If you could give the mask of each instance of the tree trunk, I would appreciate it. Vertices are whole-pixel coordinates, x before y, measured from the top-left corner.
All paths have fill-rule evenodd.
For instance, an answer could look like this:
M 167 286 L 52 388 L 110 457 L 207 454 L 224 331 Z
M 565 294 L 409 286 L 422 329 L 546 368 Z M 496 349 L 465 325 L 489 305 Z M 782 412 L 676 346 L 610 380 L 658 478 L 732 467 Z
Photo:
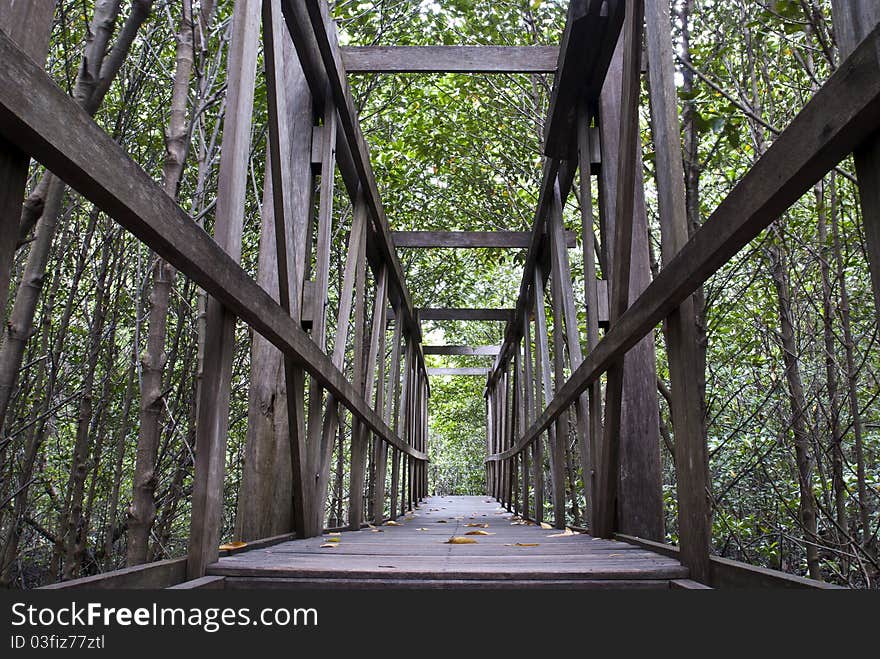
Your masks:
M 148 340 L 142 363 L 140 424 L 131 505 L 128 511 L 127 565 L 132 566 L 147 562 L 150 532 L 156 515 L 155 489 L 157 480 L 156 465 L 161 434 L 164 402 L 163 384 L 166 361 L 165 343 L 170 299 L 176 276 L 176 270 L 161 258 L 154 265 L 148 322 Z M 195 42 L 200 40 L 201 22 L 194 23 L 191 2 L 182 2 L 180 24 L 177 36 L 176 63 L 168 125 L 165 138 L 166 155 L 163 167 L 163 187 L 166 194 L 176 201 L 190 145 L 191 123 L 187 119 L 190 82 L 195 62 Z M 205 2 L 202 7 L 203 15 L 208 18 L 213 10 L 213 2 Z
M 817 546 L 818 541 L 816 504 L 812 488 L 813 480 L 813 457 L 806 416 L 807 408 L 801 374 L 792 311 L 788 265 L 782 239 L 777 228 L 777 242 L 769 248 L 771 273 L 776 294 L 780 321 L 780 337 L 790 402 L 791 419 L 790 424 L 794 437 L 800 497 L 799 516 L 803 531 L 809 575 L 814 579 L 822 579 Z

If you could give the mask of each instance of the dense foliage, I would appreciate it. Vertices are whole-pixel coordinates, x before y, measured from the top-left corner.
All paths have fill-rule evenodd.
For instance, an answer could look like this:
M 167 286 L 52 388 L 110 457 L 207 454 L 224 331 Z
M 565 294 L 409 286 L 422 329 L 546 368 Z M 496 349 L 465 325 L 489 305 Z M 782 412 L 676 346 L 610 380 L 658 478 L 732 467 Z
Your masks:
M 707 411 L 714 549 L 720 555 L 807 575 L 807 545 L 817 545 L 822 578 L 844 584 L 875 588 L 880 575 L 877 538 L 880 521 L 880 351 L 853 165 L 849 159 L 706 284 Z M 20 588 L 123 566 L 125 561 L 129 504 L 132 494 L 155 256 L 82 198 L 69 192 L 64 197 L 39 284 L 39 293 L 0 438 L 0 566 L 3 582 Z M 446 75 L 350 76 L 385 209 L 394 230 L 530 230 L 541 174 L 541 139 L 552 81 L 551 76 Z M 672 4 L 690 220 L 699 226 L 831 73 L 838 61 L 829 0 L 674 0 Z M 163 179 L 182 7 L 188 5 L 203 25 L 189 89 L 187 138 L 190 144 L 177 192 L 181 206 L 211 231 L 216 196 L 232 0 L 221 0 L 203 17 L 206 0 L 126 0 L 118 4 L 115 35 L 138 5 L 151 9 L 95 118 L 157 182 Z M 341 0 L 333 6 L 342 44 L 555 44 L 563 30 L 567 3 L 554 0 L 497 1 Z M 177 556 L 186 551 L 195 431 L 194 392 L 199 382 L 204 298 L 192 283 L 180 276 L 173 282 L 163 363 L 159 450 L 155 471 L 156 519 L 150 530 L 149 559 Z M 416 307 L 514 307 L 526 254 L 517 250 L 400 250 Z M 486 428 L 482 378 L 433 378 L 430 386 L 430 488 L 440 494 L 478 494 L 485 489 Z M 225 516 L 227 536 L 233 533 L 248 420 L 252 333 L 239 323 L 230 415 Z M 94 9 L 111 1 L 58 0 L 47 69 L 61 87 L 74 94 Z M 265 161 L 266 87 L 259 78 L 242 264 L 257 275 Z M 424 324 L 425 344 L 484 345 L 501 343 L 503 324 L 445 322 Z M 666 399 L 661 395 L 661 433 L 668 541 L 677 541 L 674 463 L 669 449 L 676 439 Z M 644 179 L 655 272 L 660 254 L 652 137 L 646 100 L 643 104 Z M 44 222 L 29 228 L 18 253 L 6 318 L 34 282 L 28 260 L 46 230 Z M 796 442 L 808 444 L 810 483 L 818 514 L 818 537 L 807 540 L 798 513 L 801 497 Z M 351 209 L 340 193 L 333 256 L 343 262 Z M 332 520 L 341 509 L 348 476 L 340 460 L 327 509 Z M 490 366 L 489 357 L 428 357 L 429 366 Z M 663 331 L 655 333 L 661 394 L 669 390 Z M 571 196 L 564 215 L 569 229 L 579 228 L 578 198 Z M 575 291 L 583 292 L 579 250 L 571 250 Z M 331 308 L 335 308 L 339 285 L 331 277 Z M 78 489 L 79 512 L 71 510 L 71 492 Z M 34 165 L 30 191 L 44 174 Z M 9 325 L 3 351 L 18 327 Z

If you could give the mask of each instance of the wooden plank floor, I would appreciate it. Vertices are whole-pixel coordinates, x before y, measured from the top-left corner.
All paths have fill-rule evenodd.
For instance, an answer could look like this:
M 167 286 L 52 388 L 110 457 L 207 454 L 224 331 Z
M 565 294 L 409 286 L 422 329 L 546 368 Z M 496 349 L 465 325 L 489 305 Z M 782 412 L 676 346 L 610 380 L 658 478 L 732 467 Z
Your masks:
M 597 539 L 585 534 L 551 537 L 560 532 L 522 524 L 487 496 L 477 497 L 431 497 L 414 511 L 398 520 L 399 526 L 389 525 L 309 539 L 291 541 L 222 558 L 208 568 L 208 574 L 226 576 L 226 588 L 524 588 L 669 588 L 671 580 L 688 578 L 688 571 L 677 561 L 626 543 Z M 475 544 L 447 544 L 452 536 L 476 540 Z M 484 531 L 492 535 L 465 535 L 474 531 Z M 488 524 L 486 529 L 467 525 Z

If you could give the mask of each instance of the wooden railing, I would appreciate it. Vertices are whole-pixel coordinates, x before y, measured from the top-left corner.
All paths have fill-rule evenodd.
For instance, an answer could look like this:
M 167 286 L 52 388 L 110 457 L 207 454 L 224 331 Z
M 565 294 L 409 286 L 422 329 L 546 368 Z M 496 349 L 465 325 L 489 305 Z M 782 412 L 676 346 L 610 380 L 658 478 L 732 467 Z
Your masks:
M 558 75 L 553 99 L 568 98 L 568 107 L 549 117 L 548 135 L 561 135 L 549 143 L 541 193 L 516 313 L 487 385 L 489 423 L 488 492 L 525 516 L 541 521 L 543 513 L 543 442 L 547 435 L 555 526 L 566 525 L 565 443 L 569 436 L 567 414 L 574 408 L 576 433 L 584 480 L 588 526 L 593 534 L 610 538 L 619 529 L 617 488 L 620 465 L 622 372 L 628 354 L 666 320 L 674 422 L 681 558 L 696 579 L 708 583 L 710 573 L 706 457 L 695 350 L 693 293 L 848 155 L 874 144 L 880 124 L 880 27 L 861 25 L 862 41 L 690 240 L 687 239 L 680 140 L 673 75 L 673 57 L 666 3 L 649 1 L 647 26 L 652 122 L 656 150 L 664 267 L 640 294 L 632 295 L 630 267 L 640 255 L 630 248 L 632 209 L 622 206 L 626 197 L 637 198 L 633 183 L 640 187 L 640 175 L 632 169 L 637 147 L 623 130 L 619 145 L 609 145 L 610 126 L 630 126 L 636 116 L 642 35 L 641 19 L 628 21 L 624 36 L 623 91 L 617 113 L 607 111 L 615 106 L 598 95 L 607 68 L 587 76 L 599 83 L 577 93 L 561 89 L 566 80 Z M 599 341 L 590 175 L 597 173 L 590 156 L 596 132 L 602 135 L 599 182 L 617 198 L 616 230 L 604 236 L 613 243 L 611 328 Z M 587 355 L 581 358 L 580 334 L 562 231 L 562 203 L 570 191 L 577 167 L 580 173 L 587 311 Z M 593 46 L 577 39 L 573 2 L 559 63 L 584 57 L 577 50 Z M 544 308 L 547 275 L 555 325 L 549 338 Z M 567 158 L 557 145 L 577 144 L 577 153 Z M 608 224 L 609 214 L 606 193 L 598 210 Z M 603 415 L 600 376 L 608 374 Z M 577 116 L 576 123 L 558 125 L 557 117 Z M 591 109 L 602 106 L 606 114 L 597 116 Z M 549 344 L 553 340 L 553 378 Z M 617 177 L 608 176 L 616 162 Z
M 392 517 L 410 508 L 427 493 L 427 414 L 428 380 L 420 345 L 421 336 L 372 173 L 367 147 L 359 126 L 324 1 L 241 0 L 235 4 L 228 66 L 229 88 L 213 240 L 127 154 L 4 33 L 0 32 L 0 137 L 41 163 L 208 293 L 205 368 L 200 394 L 190 540 L 186 569 L 188 579 L 203 576 L 206 566 L 217 559 L 221 532 L 234 319 L 239 318 L 283 352 L 290 424 L 295 533 L 299 538 L 320 534 L 324 527 L 324 502 L 341 406 L 352 414 L 349 527 L 360 529 L 365 513 L 381 524 L 389 495 Z M 277 302 L 240 267 L 244 208 L 261 9 L 269 104 L 269 140 L 280 288 Z M 327 354 L 326 322 L 334 175 L 338 165 L 354 208 L 342 281 L 334 352 Z M 318 116 L 304 168 L 294 173 L 290 120 Z M 313 186 L 320 175 L 318 217 L 314 218 L 286 198 L 294 187 Z M 310 93 L 294 95 L 283 86 L 283 66 L 293 66 L 284 50 L 296 53 Z M 371 445 L 376 470 L 372 501 L 364 502 L 366 458 Z M 354 378 L 345 375 L 347 330 L 354 313 Z M 386 350 L 389 304 L 395 319 L 391 357 L 386 370 Z M 384 492 L 389 446 L 391 450 L 391 492 Z M 314 245 L 297 226 L 316 226 Z M 372 269 L 374 288 L 368 291 L 366 267 Z M 312 274 L 304 267 L 313 253 L 315 264 Z M 365 316 L 370 296 L 374 313 L 371 321 Z M 4 224 L 19 219 L 11 214 L 2 216 Z M 311 382 L 306 403 L 306 375 Z

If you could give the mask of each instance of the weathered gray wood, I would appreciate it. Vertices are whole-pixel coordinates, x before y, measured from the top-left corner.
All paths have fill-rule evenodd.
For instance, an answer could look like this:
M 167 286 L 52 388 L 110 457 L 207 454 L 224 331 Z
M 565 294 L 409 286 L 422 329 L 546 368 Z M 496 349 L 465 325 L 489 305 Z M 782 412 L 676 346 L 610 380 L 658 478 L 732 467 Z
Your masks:
M 364 580 L 354 579 L 318 578 L 254 577 L 227 577 L 223 585 L 227 589 L 265 590 L 269 589 L 288 590 L 386 590 L 390 588 L 397 590 L 523 590 L 559 591 L 628 590 L 669 590 L 670 580 L 652 579 L 627 580 L 623 579 L 607 580 L 596 579 L 586 580 L 572 580 L 560 579 L 551 581 L 471 579 L 402 579 L 388 578 Z
M 527 314 L 522 316 L 524 359 L 524 377 L 526 412 L 527 423 L 531 426 L 544 407 L 541 393 L 541 378 L 536 367 L 537 361 L 536 352 L 532 348 L 531 318 Z M 544 489 L 543 456 L 543 443 L 540 439 L 535 441 L 532 448 L 531 461 L 533 469 L 534 507 L 534 517 L 539 524 L 544 518 Z
M 551 293 L 553 298 L 554 318 L 554 348 L 559 354 L 554 356 L 555 375 L 554 382 L 556 390 L 562 387 L 565 377 L 565 361 L 562 349 L 567 348 L 571 370 L 574 371 L 583 361 L 578 318 L 575 306 L 570 265 L 567 251 L 562 242 L 563 226 L 562 219 L 563 203 L 557 189 L 552 210 L 548 219 L 548 233 L 550 237 L 551 265 Z M 585 514 L 589 524 L 593 506 L 592 502 L 594 465 L 592 449 L 588 436 L 588 424 L 589 416 L 587 397 L 583 395 L 577 399 L 575 406 L 577 442 L 583 478 L 586 510 Z M 562 325 L 564 320 L 564 335 Z M 557 434 L 559 428 L 557 419 Z
M 512 516 L 484 497 L 432 497 L 397 526 L 383 527 L 381 534 L 369 529 L 343 533 L 336 549 L 321 548 L 322 538 L 293 541 L 267 550 L 257 550 L 222 559 L 210 568 L 210 574 L 226 576 L 228 580 L 248 579 L 249 585 L 263 587 L 260 580 L 271 579 L 274 587 L 283 587 L 281 580 L 295 580 L 300 584 L 347 586 L 357 588 L 393 581 L 395 586 L 420 585 L 435 587 L 460 588 L 462 583 L 487 582 L 497 586 L 513 582 L 526 587 L 548 587 L 550 583 L 569 582 L 618 581 L 622 587 L 634 582 L 649 581 L 660 587 L 669 588 L 668 579 L 687 579 L 687 571 L 676 560 L 620 542 L 596 539 L 582 534 L 551 538 L 552 533 L 535 525 L 512 524 Z M 452 536 L 462 536 L 473 528 L 467 523 L 488 523 L 490 536 L 476 536 L 477 543 L 466 545 L 444 544 Z
M 484 377 L 488 375 L 490 371 L 488 368 L 428 368 L 427 371 L 428 376 L 479 376 Z
M 468 309 L 464 308 L 458 309 L 447 308 L 427 309 L 423 308 L 417 310 L 417 315 L 420 321 L 496 321 L 509 322 L 513 317 L 514 313 L 514 309 L 490 309 L 486 308 L 478 309 Z
M 700 582 L 689 579 L 678 579 L 670 581 L 670 590 L 702 590 L 713 589 L 709 586 L 707 586 Z
M 367 390 L 370 397 L 375 389 L 375 411 L 382 413 L 387 424 L 389 422 L 384 400 L 386 384 L 385 380 L 387 317 L 388 302 L 387 293 L 387 266 L 380 271 L 373 311 L 373 345 L 375 349 L 373 363 L 375 386 Z M 370 510 L 375 523 L 381 524 L 384 516 L 384 497 L 385 469 L 387 465 L 387 445 L 376 436 L 372 441 L 373 449 L 373 468 L 374 480 Z
M 623 410 L 619 435 L 620 476 L 617 503 L 618 530 L 662 540 L 664 524 L 661 477 L 658 394 L 656 384 L 656 358 L 653 337 L 647 337 L 627 353 L 623 371 Z M 618 203 L 622 182 L 619 177 L 619 161 L 634 161 L 634 172 L 642 172 L 641 140 L 637 139 L 627 148 L 622 143 L 618 118 L 622 110 L 621 99 L 623 95 L 624 45 L 623 40 L 609 67 L 609 74 L 600 99 L 600 128 L 602 140 L 603 164 L 599 177 L 601 226 L 603 234 L 604 268 L 613 272 L 618 217 Z M 632 238 L 630 250 L 629 301 L 636 299 L 651 281 L 651 272 L 644 185 L 641 175 L 636 175 L 629 189 L 623 192 L 631 203 Z M 635 85 L 639 82 L 637 75 L 633 74 Z
M 341 370 L 344 364 L 349 330 L 349 323 L 354 302 L 354 291 L 358 269 L 358 258 L 363 253 L 366 237 L 367 210 L 360 194 L 353 202 L 352 225 L 349 235 L 347 255 L 344 268 L 342 286 L 340 291 L 333 351 L 331 360 L 334 367 Z M 322 454 L 318 476 L 316 495 L 318 501 L 325 501 L 330 474 L 330 463 L 340 422 L 339 403 L 332 394 L 327 399 L 321 443 Z M 396 427 L 394 433 L 398 435 Z
M 639 70 L 641 57 L 644 8 L 643 0 L 628 0 L 624 35 L 622 96 L 620 102 L 620 134 L 615 192 L 616 200 L 614 212 L 614 236 L 610 310 L 612 329 L 629 306 L 631 261 L 633 238 L 634 191 L 636 172 L 635 158 L 631 157 L 640 147 L 638 128 L 638 111 L 640 92 Z M 609 367 L 607 375 L 604 432 L 597 474 L 595 507 L 592 530 L 598 537 L 610 537 L 618 523 L 616 517 L 620 470 L 619 463 L 622 425 L 624 374 L 624 355 Z M 603 157 L 603 170 L 607 169 L 608 159 Z M 611 122 L 613 117 L 605 116 L 603 122 Z
M 392 342 L 392 349 L 389 367 L 386 381 L 384 374 L 385 355 L 384 332 L 379 354 L 380 376 L 378 385 L 376 406 L 378 411 L 384 404 L 384 421 L 391 426 L 394 415 L 395 399 L 399 388 L 400 374 L 400 346 L 402 338 L 402 324 L 396 323 Z M 375 447 L 375 457 L 376 471 L 372 519 L 375 524 L 382 524 L 384 517 L 388 455 L 387 444 L 383 441 L 377 439 Z M 387 315 L 387 303 L 383 308 L 382 313 Z M 392 505 L 391 512 L 392 518 L 394 514 Z
M 716 556 L 710 556 L 710 570 L 707 586 L 720 589 L 745 589 L 752 588 L 843 590 L 843 587 L 832 584 L 782 572 Z M 668 557 L 677 559 L 681 556 L 679 547 L 623 534 L 615 534 L 616 539 L 638 546 Z
M 235 317 L 217 297 L 208 297 L 206 309 L 204 348 L 204 370 L 199 395 L 191 522 L 188 548 L 187 579 L 204 577 L 206 566 L 217 559 L 221 532 L 226 452 L 234 343 Z M 260 28 L 260 2 L 252 1 L 235 4 L 228 66 L 229 80 L 222 150 L 218 178 L 218 195 L 215 214 L 214 239 L 217 245 L 236 264 L 240 261 L 251 139 L 251 122 Z M 112 175 L 125 180 L 124 172 L 118 169 Z M 66 116 L 65 121 L 70 128 L 71 118 Z M 288 283 L 279 281 L 279 290 Z M 130 191 L 126 190 L 123 198 L 130 196 Z M 195 226 L 187 219 L 187 226 Z
M 27 60 L 5 35 L 0 35 L 0 84 L 5 92 L 0 98 L 0 133 L 48 167 L 180 271 L 189 277 L 282 351 L 290 354 L 356 416 L 398 448 L 420 459 L 424 456 L 406 446 L 368 406 L 344 376 L 268 294 L 259 287 L 225 251 L 190 219 L 83 111 L 40 70 Z M 35 94 L 39 95 L 41 104 L 30 103 Z
M 576 371 L 530 429 L 507 454 L 520 451 L 548 427 L 563 410 L 616 360 L 646 335 L 726 262 L 804 194 L 823 176 L 875 131 L 880 123 L 880 29 L 875 29 L 867 39 L 833 75 L 719 206 L 679 253 L 658 275 Z M 488 459 L 503 459 L 509 456 L 501 454 Z
M 855 151 L 854 156 L 862 212 L 862 219 L 865 235 L 866 252 L 873 288 L 876 315 L 880 320 L 880 137 L 875 136 L 862 143 Z M 847 58 L 856 48 L 861 40 L 868 36 L 880 22 L 880 7 L 875 0 L 832 0 L 835 33 L 842 58 Z
M 709 559 L 711 528 L 707 491 L 708 480 L 708 460 L 704 429 L 704 403 L 699 385 L 705 378 L 698 353 L 695 300 L 692 295 L 667 317 L 668 358 L 670 375 L 671 407 L 674 432 L 679 533 L 682 561 L 690 570 L 692 578 L 705 583 L 709 577 Z M 649 69 L 651 124 L 656 156 L 655 166 L 662 242 L 661 249 L 664 263 L 668 263 L 687 242 L 689 236 L 682 157 L 681 128 L 679 124 L 669 6 L 666 0 L 646 0 L 647 51 L 651 64 Z
M 607 287 L 601 293 L 596 276 L 596 247 L 595 242 L 590 157 L 594 144 L 598 146 L 598 141 L 592 137 L 599 134 L 590 129 L 591 118 L 588 109 L 583 105 L 579 108 L 578 130 L 579 160 L 582 246 L 587 316 L 586 322 L 587 352 L 592 352 L 599 343 L 599 329 L 602 318 L 601 301 L 605 301 L 605 316 L 607 320 Z M 595 381 L 588 390 L 589 422 L 588 429 L 590 450 L 593 464 L 590 480 L 590 516 L 595 495 L 595 463 L 603 431 L 601 382 Z
M 0 140 L 0 180 L 3 184 L 0 188 L 0 323 L 4 319 L 7 306 L 11 273 L 15 251 L 19 240 L 21 209 L 25 195 L 29 163 L 29 156 L 4 140 Z M 17 44 L 21 51 L 41 67 L 45 64 L 55 5 L 54 0 L 11 0 L 0 4 L 0 29 Z
M 536 263 L 546 261 L 546 218 L 553 202 L 554 186 L 558 180 L 561 195 L 566 198 L 572 186 L 575 168 L 572 163 L 545 158 L 543 169 L 541 188 L 533 222 L 531 243 L 527 253 L 513 320 L 507 324 L 502 349 L 496 360 L 491 379 L 497 377 L 499 367 L 504 361 L 508 360 L 516 342 L 521 336 L 521 319 L 531 311 L 530 307 L 533 283 L 532 276 Z
M 457 355 L 466 356 L 494 356 L 498 354 L 500 350 L 499 346 L 450 346 L 423 346 L 423 354 L 428 355 L 448 355 L 453 356 Z
M 200 578 L 188 581 L 168 587 L 168 589 L 183 590 L 220 590 L 224 589 L 225 577 L 219 576 L 205 576 Z
M 368 348 L 366 336 L 366 309 L 367 285 L 365 252 L 366 246 L 362 243 L 359 251 L 354 257 L 356 261 L 354 319 L 354 362 L 352 370 L 352 382 L 364 397 L 366 392 L 367 356 Z M 351 433 L 348 522 L 350 530 L 358 530 L 363 521 L 366 449 L 366 435 L 360 422 L 353 420 Z
M 498 231 L 492 232 L 457 232 L 435 231 L 398 231 L 391 234 L 396 247 L 401 248 L 528 248 L 531 243 L 531 232 Z M 574 232 L 566 232 L 565 236 L 567 247 L 572 248 L 576 247 L 577 239 Z
M 545 135 L 545 154 L 551 158 L 568 159 L 574 155 L 576 144 L 576 108 L 584 101 L 595 103 L 601 90 L 613 52 L 616 46 L 623 22 L 625 0 L 573 0 L 570 4 L 564 33 L 561 41 L 557 74 L 551 99 Z
M 553 395 L 553 386 L 550 373 L 550 364 L 549 341 L 545 308 L 544 279 L 540 265 L 536 265 L 534 273 L 534 292 L 536 382 L 539 382 L 539 390 L 543 392 L 543 406 L 548 405 Z M 559 436 L 558 431 L 565 428 L 564 424 L 558 424 L 555 428 L 551 426 L 547 428 L 551 483 L 554 513 L 554 523 L 557 528 L 565 528 L 565 497 L 563 437 Z M 559 418 L 564 418 L 561 414 Z
M 336 165 L 336 114 L 333 99 L 327 98 L 323 106 L 323 123 L 320 134 L 321 163 L 317 223 L 317 240 L 315 250 L 314 288 L 315 292 L 315 311 L 311 334 L 311 338 L 322 352 L 326 351 L 326 329 L 333 222 L 333 207 Z M 315 482 L 314 474 L 324 467 L 322 446 L 323 430 L 324 392 L 317 379 L 311 378 L 309 383 L 307 472 L 310 484 Z M 311 521 L 308 531 L 309 535 L 317 535 L 323 527 L 324 500 L 317 498 L 310 487 L 310 501 L 308 517 Z
M 282 10 L 314 96 L 323 97 L 329 84 L 339 118 L 340 142 L 337 146 L 340 169 L 351 197 L 362 193 L 374 222 L 368 226 L 369 254 L 375 259 L 374 264 L 377 269 L 382 262 L 389 266 L 390 294 L 399 304 L 403 321 L 410 332 L 420 340 L 421 334 L 415 319 L 411 298 L 405 283 L 402 267 L 397 257 L 371 165 L 368 147 L 361 130 L 336 39 L 335 27 L 328 13 L 327 4 L 321 0 L 282 0 Z
M 187 557 L 182 557 L 134 566 L 83 578 L 59 582 L 41 587 L 45 590 L 70 589 L 162 589 L 184 582 L 187 578 Z
M 296 321 L 300 316 L 300 302 L 304 293 L 294 287 L 302 281 L 302 277 L 294 278 L 293 271 L 297 262 L 304 260 L 304 255 L 290 250 L 293 239 L 289 234 L 296 220 L 291 216 L 292 204 L 288 199 L 294 185 L 291 169 L 291 156 L 289 116 L 286 94 L 282 90 L 284 79 L 283 67 L 285 62 L 283 25 L 277 0 L 263 0 L 262 7 L 265 74 L 267 85 L 270 166 L 276 251 L 277 255 L 279 305 Z M 311 483 L 307 475 L 310 471 L 303 419 L 304 390 L 302 369 L 288 356 L 284 356 L 284 370 L 291 463 L 291 485 L 293 529 L 301 538 L 320 533 L 320 525 L 316 528 L 308 522 L 313 518 L 312 508 L 315 504 Z M 317 323 L 314 314 L 311 319 L 313 324 Z M 250 131 L 250 123 L 245 127 Z M 244 177 L 244 169 L 239 173 Z
M 346 73 L 527 73 L 538 74 L 555 72 L 558 56 L 558 47 L 554 46 L 384 46 L 344 47 L 340 49 Z

